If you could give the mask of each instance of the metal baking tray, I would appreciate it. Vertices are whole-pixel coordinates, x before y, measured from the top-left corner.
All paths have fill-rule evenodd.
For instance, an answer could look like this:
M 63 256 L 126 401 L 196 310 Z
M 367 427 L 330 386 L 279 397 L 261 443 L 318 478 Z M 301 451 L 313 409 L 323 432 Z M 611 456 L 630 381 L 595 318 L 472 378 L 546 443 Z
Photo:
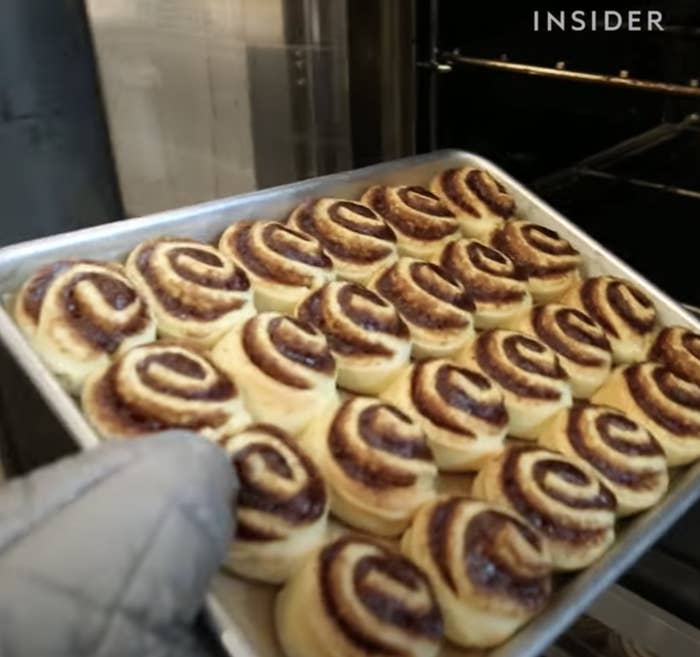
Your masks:
M 505 184 L 515 198 L 520 216 L 555 229 L 584 255 L 586 275 L 611 274 L 628 278 L 652 296 L 663 324 L 681 324 L 700 332 L 700 323 L 692 315 L 498 167 L 477 155 L 462 151 L 445 150 L 203 204 L 31 241 L 0 249 L 0 294 L 6 300 L 38 266 L 63 257 L 85 257 L 122 260 L 132 247 L 148 237 L 163 235 L 187 236 L 212 242 L 233 222 L 244 219 L 284 219 L 297 203 L 315 195 L 357 198 L 369 184 L 427 184 L 434 173 L 449 167 L 471 165 L 486 169 Z M 596 564 L 561 583 L 548 608 L 515 636 L 489 654 L 493 657 L 536 657 L 685 512 L 700 495 L 700 464 L 677 473 L 665 499 L 653 509 L 621 525 L 616 543 Z M 237 657 L 276 657 L 279 651 L 271 634 L 271 590 L 219 575 L 214 581 L 208 604 L 210 614 L 226 648 Z M 0 339 L 34 384 L 45 401 L 81 448 L 91 448 L 99 441 L 75 402 L 58 384 L 23 337 L 4 306 L 0 310 Z M 467 654 L 449 649 L 444 655 Z

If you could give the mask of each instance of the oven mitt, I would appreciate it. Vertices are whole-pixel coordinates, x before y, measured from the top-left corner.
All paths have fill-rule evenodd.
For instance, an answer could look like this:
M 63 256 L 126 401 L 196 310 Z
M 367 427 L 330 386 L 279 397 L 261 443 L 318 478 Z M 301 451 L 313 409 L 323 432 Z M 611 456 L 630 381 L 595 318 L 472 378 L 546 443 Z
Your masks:
M 190 657 L 203 654 L 203 649 L 191 626 L 202 605 L 209 582 L 222 560 L 232 534 L 231 503 L 236 485 L 234 472 L 223 450 L 197 435 L 179 430 L 141 439 L 112 442 L 41 469 L 24 478 L 0 486 L 0 657 Z

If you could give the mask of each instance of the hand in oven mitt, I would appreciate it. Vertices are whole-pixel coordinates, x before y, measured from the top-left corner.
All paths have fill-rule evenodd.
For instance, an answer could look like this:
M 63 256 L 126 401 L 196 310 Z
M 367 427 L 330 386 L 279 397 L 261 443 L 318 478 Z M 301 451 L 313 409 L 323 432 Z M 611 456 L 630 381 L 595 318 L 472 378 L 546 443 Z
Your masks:
M 223 450 L 198 436 L 179 430 L 141 439 L 113 442 L 44 468 L 0 487 L 0 656 L 5 657 L 189 657 L 205 653 L 202 637 L 192 630 L 212 576 L 222 560 L 233 532 L 230 507 L 238 483 Z

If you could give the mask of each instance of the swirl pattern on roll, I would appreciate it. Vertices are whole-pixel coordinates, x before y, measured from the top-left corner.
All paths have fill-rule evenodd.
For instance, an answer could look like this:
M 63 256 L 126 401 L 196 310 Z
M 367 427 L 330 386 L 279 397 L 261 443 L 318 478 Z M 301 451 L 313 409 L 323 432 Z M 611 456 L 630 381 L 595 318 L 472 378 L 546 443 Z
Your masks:
M 502 642 L 546 605 L 551 591 L 551 564 L 546 544 L 539 534 L 514 515 L 494 506 L 462 496 L 444 496 L 420 509 L 402 541 L 402 551 L 425 571 L 434 589 L 444 615 L 446 635 L 457 644 L 468 648 L 492 646 Z
M 657 336 L 649 351 L 648 360 L 660 362 L 679 377 L 700 385 L 700 335 L 684 327 L 676 326 L 663 328 Z
M 325 334 L 338 367 L 338 382 L 340 386 L 359 393 L 374 394 L 382 389 L 388 379 L 396 373 L 408 360 L 411 348 L 409 330 L 394 307 L 373 292 L 357 284 L 346 282 L 331 282 L 308 296 L 297 308 L 297 316 Z
M 396 236 L 379 215 L 367 205 L 353 201 L 330 198 L 324 198 L 300 204 L 287 219 L 290 227 L 316 238 L 332 261 L 340 278 L 363 284 L 377 271 L 389 265 L 397 259 Z
M 480 334 L 476 340 L 465 348 L 458 361 L 468 366 L 473 364 L 503 389 L 505 405 L 510 417 L 509 433 L 516 437 L 534 439 L 543 423 L 560 409 L 571 405 L 571 393 L 568 377 L 554 351 L 539 340 L 519 332 L 501 329 L 491 329 Z
M 94 372 L 87 380 L 83 390 L 82 401 L 84 413 L 103 437 L 129 437 L 176 428 L 198 431 L 208 437 L 217 438 L 237 430 L 249 422 L 250 418 L 234 384 L 205 354 L 185 344 L 172 341 L 161 341 L 135 347 L 118 358 L 106 368 Z
M 647 430 L 620 411 L 611 407 L 585 403 L 579 403 L 558 415 L 546 428 L 539 440 L 540 444 L 560 453 L 582 459 L 594 468 L 604 482 L 616 496 L 618 515 L 629 515 L 651 507 L 663 496 L 668 486 L 668 474 L 664 453 L 659 443 Z
M 324 335 L 312 326 L 293 317 L 268 311 L 252 317 L 241 326 L 228 333 L 217 343 L 212 352 L 213 361 L 238 384 L 254 420 L 283 426 L 294 435 L 302 430 L 325 403 L 329 403 L 336 399 L 335 381 L 336 365 Z
M 543 303 L 555 300 L 567 291 L 579 278 L 579 268 L 581 264 L 581 255 L 569 242 L 552 229 L 525 220 L 515 220 L 508 222 L 494 234 L 492 241 L 494 247 L 507 255 L 513 260 L 528 279 L 528 285 L 535 302 Z
M 500 452 L 508 426 L 508 416 L 505 406 L 503 393 L 499 387 L 481 372 L 472 368 L 460 367 L 445 359 L 428 359 L 416 362 L 398 376 L 381 396 L 401 409 L 421 426 L 425 432 L 439 467 L 444 470 L 460 471 L 478 469 L 486 459 Z
M 610 342 L 615 363 L 637 362 L 644 359 L 653 336 L 657 320 L 657 314 L 652 300 L 643 292 L 631 283 L 622 279 L 610 276 L 601 276 L 588 279 L 566 296 L 563 302 L 572 304 L 582 309 L 603 328 Z
M 334 377 L 335 364 L 324 336 L 312 327 L 292 317 L 270 313 L 265 313 L 256 316 L 247 321 L 242 333 L 243 349 L 250 360 L 264 373 L 288 386 L 301 389 L 312 389 L 316 384 L 316 378 Z
M 408 326 L 413 343 L 413 356 L 417 358 L 449 356 L 455 354 L 461 347 L 474 337 L 474 327 L 471 313 L 475 305 L 460 283 L 438 265 L 410 258 L 403 257 L 398 262 L 379 273 L 370 281 L 369 287 L 394 306 Z
M 112 356 L 122 353 L 131 347 L 155 340 L 155 324 L 149 308 L 128 279 L 121 265 L 88 260 L 65 260 L 52 263 L 41 268 L 22 286 L 15 300 L 14 314 L 18 323 L 52 371 L 56 373 L 72 392 L 79 392 L 86 377 L 97 368 L 104 366 Z
M 664 450 L 668 464 L 672 466 L 685 464 L 700 458 L 700 386 L 678 376 L 660 363 L 646 362 L 618 368 L 593 397 L 592 401 L 621 409 L 634 420 L 649 430 L 659 442 Z
M 213 247 L 187 238 L 163 238 L 150 239 L 136 247 L 127 258 L 126 271 L 135 286 L 146 299 L 153 310 L 160 334 L 165 337 L 192 341 L 200 346 L 209 347 L 226 331 L 255 313 L 249 281 L 244 271 Z
M 438 263 L 454 278 L 461 283 L 476 305 L 474 314 L 476 327 L 482 329 L 495 328 L 503 325 L 532 306 L 532 298 L 528 289 L 527 277 L 509 257 L 493 248 L 475 239 L 462 239 L 446 244 Z
M 442 618 L 431 587 L 424 573 L 405 557 L 370 538 L 350 535 L 336 539 L 311 558 L 298 573 L 293 576 L 278 597 L 276 608 L 277 627 L 280 641 L 286 653 L 302 657 L 436 657 L 443 633 Z
M 352 397 L 331 413 L 329 419 L 309 428 L 301 442 L 316 456 L 332 492 L 332 511 L 350 525 L 377 535 L 391 536 L 402 533 L 415 509 L 434 495 L 434 482 L 437 470 L 422 429 L 396 407 L 369 397 Z
M 436 175 L 431 182 L 431 191 L 441 198 L 458 219 L 463 233 L 468 237 L 486 238 L 507 219 L 513 217 L 516 209 L 515 201 L 502 184 L 486 171 L 469 166 L 460 168 L 451 168 Z
M 547 542 L 554 567 L 564 570 L 573 570 L 585 567 L 598 558 L 613 543 L 616 508 L 616 497 L 597 475 L 594 469 L 583 461 L 537 447 L 510 447 L 502 456 L 489 462 L 480 472 L 474 484 L 473 492 L 476 497 L 510 508 L 531 525 Z
M 218 248 L 246 271 L 254 289 L 256 307 L 262 311 L 293 312 L 295 305 L 311 290 L 316 289 L 334 278 L 331 259 L 326 255 L 317 239 L 308 234 L 302 233 L 277 222 L 243 221 L 233 224 L 221 235 Z
M 612 363 L 612 354 L 610 344 L 603 329 L 586 314 L 575 308 L 552 303 L 533 308 L 527 316 L 521 318 L 516 327 L 524 332 L 535 336 L 555 352 L 563 369 L 569 376 L 574 397 L 589 398 L 609 375 Z
M 283 581 L 298 564 L 303 555 L 318 546 L 324 541 L 328 503 L 326 487 L 319 471 L 313 462 L 286 433 L 273 425 L 259 424 L 247 427 L 244 431 L 221 441 L 222 446 L 229 453 L 240 484 L 235 510 L 236 520 L 236 535 L 227 555 L 226 566 L 236 572 L 245 576 L 275 582 Z
M 459 238 L 459 225 L 453 213 L 435 194 L 420 186 L 402 186 L 398 187 L 372 186 L 363 194 L 362 201 L 376 211 L 394 231 L 397 237 L 399 249 L 402 255 L 431 260 L 448 242 Z

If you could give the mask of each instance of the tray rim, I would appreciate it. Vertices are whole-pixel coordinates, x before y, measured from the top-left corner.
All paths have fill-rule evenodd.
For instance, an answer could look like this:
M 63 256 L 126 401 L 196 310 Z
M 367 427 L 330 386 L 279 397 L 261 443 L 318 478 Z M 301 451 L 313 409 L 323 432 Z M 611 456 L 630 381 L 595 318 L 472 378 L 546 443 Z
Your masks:
M 445 149 L 422 155 L 406 157 L 361 168 L 165 211 L 153 214 L 22 242 L 0 248 L 0 288 L 3 282 L 5 271 L 35 256 L 65 247 L 102 239 L 117 239 L 142 230 L 158 228 L 179 221 L 195 221 L 200 216 L 233 209 L 253 203 L 280 199 L 291 193 L 318 195 L 319 189 L 421 165 L 453 159 L 465 159 L 492 172 L 579 240 L 583 244 L 651 294 L 657 304 L 661 302 L 688 326 L 700 333 L 700 322 L 682 306 L 490 160 L 468 151 L 457 149 Z M 700 462 L 681 473 L 668 496 L 657 506 L 635 518 L 617 536 L 614 545 L 600 560 L 575 576 L 555 594 L 545 610 L 503 645 L 489 652 L 490 657 L 535 657 L 552 642 L 607 588 L 676 520 L 700 497 Z M 3 304 L 0 308 L 0 340 L 37 389 L 43 400 L 80 447 L 90 449 L 101 443 L 77 406 L 46 367 L 19 329 Z M 231 651 L 231 638 L 237 635 L 235 621 L 211 593 L 208 604 L 211 619 L 227 649 Z

